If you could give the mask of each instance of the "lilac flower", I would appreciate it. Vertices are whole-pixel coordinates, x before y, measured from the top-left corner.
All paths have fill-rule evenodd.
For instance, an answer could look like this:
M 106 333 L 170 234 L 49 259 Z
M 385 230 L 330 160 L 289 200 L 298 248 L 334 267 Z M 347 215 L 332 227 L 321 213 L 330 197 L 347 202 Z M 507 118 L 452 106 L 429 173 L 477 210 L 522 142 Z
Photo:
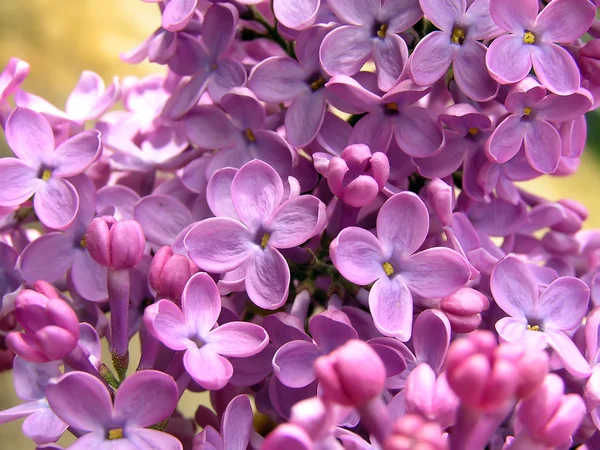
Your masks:
M 18 158 L 0 158 L 0 206 L 18 206 L 34 195 L 33 205 L 37 215 L 46 226 L 55 229 L 65 229 L 73 222 L 79 206 L 79 199 L 76 189 L 65 178 L 80 174 L 99 158 L 101 149 L 100 133 L 94 130 L 85 131 L 76 135 L 63 143 L 55 149 L 54 135 L 48 122 L 39 114 L 25 108 L 17 108 L 8 119 L 6 126 L 6 138 L 11 148 Z
M 445 248 L 434 248 L 415 253 L 425 240 L 429 226 L 429 215 L 423 202 L 413 193 L 405 192 L 392 196 L 381 208 L 377 218 L 377 237 L 362 228 L 352 227 L 342 230 L 330 246 L 331 256 L 335 266 L 345 278 L 356 284 L 365 285 L 375 282 L 369 293 L 369 306 L 377 329 L 385 335 L 396 337 L 403 341 L 410 339 L 412 328 L 413 293 L 426 298 L 444 297 L 460 289 L 469 280 L 470 270 L 464 258 L 452 250 Z
M 179 31 L 185 28 L 191 19 L 198 4 L 198 0 L 165 0 L 166 6 L 162 15 L 162 27 L 171 32 Z
M 12 110 L 8 103 L 8 97 L 14 93 L 26 78 L 29 73 L 30 67 L 28 63 L 17 58 L 11 58 L 4 70 L 0 75 L 0 125 L 4 126 L 4 125 Z
M 27 402 L 0 412 L 0 424 L 26 417 L 22 427 L 24 435 L 33 440 L 37 445 L 56 441 L 66 430 L 68 425 L 58 418 L 49 406 L 44 391 L 49 382 L 54 378 L 60 377 L 61 373 L 56 362 L 43 363 L 39 364 L 28 362 L 17 356 L 14 361 L 13 376 L 15 387 L 18 397 Z
M 379 89 L 389 91 L 398 81 L 408 58 L 408 51 L 405 41 L 397 34 L 411 27 L 422 17 L 422 12 L 417 0 L 386 1 L 378 0 L 328 0 L 327 4 L 344 25 L 333 30 L 324 38 L 320 51 L 321 64 L 330 75 L 355 75 L 372 55 L 376 65 Z
M 486 151 L 489 158 L 498 163 L 504 163 L 513 158 L 523 145 L 527 159 L 533 168 L 543 173 L 553 173 L 558 166 L 561 153 L 561 141 L 559 133 L 549 121 L 560 123 L 566 121 L 572 120 L 589 110 L 592 105 L 592 98 L 586 90 L 582 89 L 575 93 L 567 96 L 559 96 L 555 94 L 546 94 L 546 90 L 532 78 L 528 77 L 512 87 L 505 101 L 505 106 L 511 114 L 499 124 L 486 143 Z
M 426 16 L 441 30 L 430 33 L 417 45 L 408 62 L 408 74 L 415 83 L 428 86 L 433 84 L 445 74 L 452 63 L 454 78 L 459 88 L 470 98 L 477 101 L 486 101 L 496 96 L 498 89 L 498 84 L 490 78 L 485 61 L 487 48 L 478 41 L 491 39 L 503 33 L 492 21 L 489 12 L 489 0 L 477 0 L 468 7 L 466 0 L 455 0 L 440 3 L 432 0 L 420 0 L 420 4 Z
M 83 372 L 74 372 L 68 373 L 46 387 L 47 401 L 56 415 L 69 425 L 80 431 L 81 435 L 69 449 L 85 449 L 89 448 L 123 450 L 134 448 L 158 448 L 166 450 L 182 450 L 182 445 L 175 437 L 159 431 L 145 428 L 156 424 L 167 418 L 173 413 L 179 397 L 176 383 L 171 377 L 158 371 L 145 370 L 134 373 L 121 384 L 116 394 L 113 405 L 110 394 L 103 383 L 93 376 Z
M 171 349 L 179 351 L 185 350 L 184 363 L 187 372 L 199 385 L 207 389 L 218 390 L 225 386 L 233 374 L 233 366 L 224 356 L 244 357 L 254 355 L 266 347 L 269 337 L 263 328 L 255 324 L 244 322 L 230 322 L 214 328 L 221 309 L 221 298 L 214 282 L 206 273 L 198 273 L 189 280 L 183 292 L 181 309 L 169 300 L 163 300 L 145 309 L 144 322 L 150 333 Z
M 217 273 L 227 273 L 245 264 L 246 271 L 245 280 L 246 289 L 251 300 L 260 307 L 275 310 L 285 303 L 288 293 L 290 274 L 288 265 L 278 249 L 293 248 L 303 243 L 321 231 L 325 220 L 325 206 L 319 199 L 310 195 L 299 196 L 282 202 L 283 184 L 276 171 L 257 159 L 243 166 L 234 177 L 231 186 L 231 193 L 227 190 L 215 193 L 223 197 L 225 204 L 232 202 L 238 220 L 227 217 L 220 217 L 203 220 L 190 229 L 184 242 L 190 258 L 201 269 Z
M 526 264 L 515 257 L 508 256 L 497 265 L 492 275 L 490 285 L 493 296 L 498 306 L 510 316 L 500 319 L 496 324 L 496 329 L 503 340 L 511 342 L 521 342 L 532 348 L 543 349 L 548 345 L 553 348 L 568 372 L 577 377 L 584 377 L 590 374 L 590 367 L 566 332 L 578 327 L 587 310 L 589 295 L 589 290 L 583 281 L 570 277 L 561 277 L 552 282 L 540 296 L 538 292 L 538 284 Z
M 0 241 L 0 318 L 2 318 L 12 311 L 14 307 L 14 298 L 23 281 L 22 277 L 16 267 L 18 254 L 10 245 Z
M 526 77 L 533 67 L 538 78 L 547 89 L 559 95 L 567 95 L 576 92 L 580 85 L 580 75 L 575 60 L 567 51 L 555 43 L 567 44 L 577 39 L 587 31 L 594 19 L 596 8 L 587 0 L 554 0 L 539 13 L 539 2 L 535 0 L 490 0 L 490 13 L 493 20 L 498 26 L 509 33 L 496 39 L 490 46 L 486 58 L 486 63 L 492 77 L 502 84 L 516 83 Z

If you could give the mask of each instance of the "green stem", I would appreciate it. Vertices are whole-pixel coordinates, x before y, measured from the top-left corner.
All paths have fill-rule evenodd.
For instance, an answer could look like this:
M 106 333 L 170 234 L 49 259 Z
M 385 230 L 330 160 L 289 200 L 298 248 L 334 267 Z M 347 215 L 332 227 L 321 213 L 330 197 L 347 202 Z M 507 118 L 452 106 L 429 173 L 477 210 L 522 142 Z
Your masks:
M 261 13 L 254 7 L 250 5 L 249 9 L 252 15 L 251 20 L 253 20 L 260 24 L 265 28 L 267 32 L 264 36 L 278 44 L 289 56 L 295 59 L 295 54 L 293 48 L 293 44 L 289 43 L 283 39 L 277 30 L 277 21 L 275 18 L 275 24 L 271 25 Z

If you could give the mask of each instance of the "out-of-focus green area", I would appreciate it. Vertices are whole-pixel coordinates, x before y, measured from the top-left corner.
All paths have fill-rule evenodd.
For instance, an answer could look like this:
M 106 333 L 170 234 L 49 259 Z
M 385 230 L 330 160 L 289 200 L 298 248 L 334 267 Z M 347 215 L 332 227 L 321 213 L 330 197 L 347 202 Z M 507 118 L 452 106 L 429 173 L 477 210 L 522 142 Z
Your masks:
M 108 84 L 113 76 L 142 75 L 162 69 L 148 64 L 130 66 L 120 61 L 119 53 L 133 48 L 154 31 L 161 21 L 156 5 L 138 0 L 0 0 L 0 70 L 13 55 L 29 62 L 32 66 L 30 75 L 23 85 L 24 89 L 41 96 L 62 109 L 69 93 L 76 83 L 82 70 L 86 69 L 96 71 Z M 586 205 L 591 213 L 586 227 L 600 227 L 600 203 L 597 199 L 600 187 L 600 115 L 592 114 L 589 118 L 590 147 L 582 160 L 581 168 L 577 174 L 569 178 L 547 177 L 525 184 L 528 189 L 551 199 L 572 198 Z M 22 450 L 35 448 L 33 443 L 22 436 L 20 429 L 22 420 L 0 426 L 0 449 Z M 14 392 L 11 373 L 0 374 L 0 410 L 14 406 L 20 403 Z M 183 409 L 188 418 L 192 414 L 202 398 L 186 394 Z M 0 156 L 8 151 L 0 129 Z M 66 446 L 73 438 L 59 441 Z M 133 354 L 132 361 L 138 361 Z

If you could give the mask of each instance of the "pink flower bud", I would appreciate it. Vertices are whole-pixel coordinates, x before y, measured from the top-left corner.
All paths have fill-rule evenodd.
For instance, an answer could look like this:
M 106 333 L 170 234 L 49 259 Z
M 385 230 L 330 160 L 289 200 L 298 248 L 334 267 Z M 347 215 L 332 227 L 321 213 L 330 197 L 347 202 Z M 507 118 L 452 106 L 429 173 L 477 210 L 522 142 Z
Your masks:
M 16 354 L 31 362 L 45 362 L 59 360 L 70 354 L 77 344 L 79 337 L 79 321 L 73 309 L 64 301 L 58 298 L 49 298 L 33 290 L 23 290 L 18 294 L 15 304 L 15 311 L 16 319 L 23 329 L 24 333 L 12 332 L 7 336 L 6 342 L 9 348 Z
M 516 410 L 517 418 L 525 433 L 536 441 L 553 448 L 558 444 L 566 442 L 577 430 L 586 413 L 586 409 L 583 399 L 577 394 L 564 395 L 564 384 L 561 378 L 555 374 L 548 374 L 541 385 L 530 395 L 519 403 Z
M 561 200 L 556 203 L 562 206 L 566 217 L 557 223 L 551 226 L 552 230 L 568 234 L 573 234 L 579 231 L 583 225 L 583 221 L 587 219 L 588 213 L 586 209 L 580 204 L 572 200 Z
M 455 293 L 442 299 L 438 308 L 448 317 L 454 332 L 463 333 L 468 333 L 478 328 L 481 322 L 481 312 L 487 310 L 489 306 L 489 302 L 487 297 L 481 293 L 471 288 L 463 288 Z
M 172 248 L 168 246 L 164 246 L 158 250 L 153 259 L 149 271 L 149 284 L 156 292 L 158 297 L 169 298 L 179 300 L 183 292 L 185 285 L 191 276 L 199 270 L 197 266 L 188 258 L 184 255 L 173 253 Z
M 595 39 L 589 41 L 578 50 L 577 57 L 578 63 L 582 76 L 594 84 L 599 85 L 600 83 L 600 39 Z
M 136 266 L 142 259 L 145 246 L 145 237 L 141 227 L 135 220 L 128 220 L 117 222 L 112 216 L 105 216 L 93 219 L 88 228 L 86 238 L 86 244 L 91 257 L 100 265 L 116 270 L 130 269 Z
M 408 414 L 398 419 L 394 424 L 392 435 L 385 440 L 383 447 L 384 450 L 442 450 L 446 448 L 446 439 L 443 434 L 443 431 L 439 424 L 433 422 L 429 422 L 418 415 Z
M 361 144 L 347 146 L 339 157 L 333 157 L 329 163 L 327 174 L 328 183 L 332 192 L 346 204 L 356 207 L 362 207 L 371 203 L 388 180 L 390 171 L 389 161 L 385 153 L 377 152 L 372 154 L 368 146 Z
M 454 196 L 452 187 L 437 177 L 431 181 L 427 186 L 427 194 L 429 203 L 431 207 L 444 227 L 449 226 L 452 220 L 452 213 L 454 205 Z
M 365 342 L 358 340 L 352 340 L 327 355 L 318 358 L 314 364 L 315 371 L 323 389 L 325 399 L 342 405 L 360 407 L 380 395 L 383 390 L 386 379 L 386 371 L 382 361 L 374 350 Z

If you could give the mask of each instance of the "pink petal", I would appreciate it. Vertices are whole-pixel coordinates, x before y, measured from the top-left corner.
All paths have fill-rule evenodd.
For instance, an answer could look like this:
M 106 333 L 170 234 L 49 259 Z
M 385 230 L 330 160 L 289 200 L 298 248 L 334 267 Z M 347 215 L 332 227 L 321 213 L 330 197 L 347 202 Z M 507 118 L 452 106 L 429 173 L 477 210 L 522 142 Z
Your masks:
M 372 92 L 364 87 L 355 79 L 345 75 L 336 75 L 330 79 L 326 86 L 327 90 L 339 97 L 344 98 L 346 102 L 351 104 L 356 110 L 345 112 L 354 113 L 360 113 L 374 110 L 381 102 L 380 96 Z
M 314 23 L 320 4 L 320 0 L 311 0 L 300 2 L 293 0 L 273 0 L 273 9 L 275 17 L 285 26 L 292 29 L 301 30 L 308 28 Z
M 55 144 L 53 131 L 47 120 L 40 114 L 29 109 L 17 107 L 10 116 L 6 123 L 6 139 L 10 147 L 17 157 L 21 159 L 31 166 L 35 167 L 39 166 L 41 162 L 49 158 L 54 149 Z
M 429 214 L 424 203 L 415 193 L 403 192 L 393 196 L 384 203 L 379 212 L 377 219 L 377 235 L 384 249 L 393 250 L 395 258 L 403 259 L 414 253 L 423 243 L 427 235 L 429 227 Z
M 162 16 L 162 27 L 169 31 L 174 32 L 182 30 L 185 28 L 191 19 L 197 5 L 197 0 L 172 0 L 167 4 Z
M 411 156 L 421 158 L 431 156 L 439 152 L 443 141 L 443 137 L 442 126 L 435 113 L 431 110 L 416 106 L 412 106 L 405 110 L 398 116 L 394 119 L 394 135 L 401 150 Z
M 222 4 L 212 4 L 206 13 L 202 25 L 202 35 L 203 41 L 212 57 L 216 59 L 227 50 L 233 41 L 235 36 L 236 28 L 238 17 L 238 11 L 234 8 L 230 8 Z M 188 0 L 177 0 L 180 1 L 190 1 Z
M 498 125 L 496 129 L 488 139 L 485 144 L 486 152 L 490 159 L 500 164 L 507 162 L 515 156 L 521 147 L 527 130 L 527 123 L 523 122 L 519 116 L 513 114 L 509 116 Z
M 327 4 L 331 11 L 344 22 L 353 25 L 371 25 L 381 7 L 381 0 L 328 0 Z
M 239 220 L 232 201 L 231 194 L 231 185 L 237 170 L 230 167 L 226 167 L 215 172 L 208 183 L 206 190 L 206 196 L 209 207 L 215 216 L 228 217 Z
M 459 253 L 447 248 L 431 248 L 415 254 L 402 263 L 398 270 L 411 291 L 425 298 L 440 298 L 452 294 L 465 285 L 470 277 L 470 268 L 467 262 Z
M 501 29 L 495 24 L 490 15 L 490 0 L 476 0 L 471 2 L 463 19 L 463 23 L 468 24 L 468 33 L 470 38 L 474 40 L 485 40 L 492 39 L 504 33 L 504 30 Z
M 213 328 L 218 318 L 221 311 L 221 298 L 215 282 L 210 276 L 205 273 L 197 273 L 188 280 L 183 291 L 182 298 L 182 310 L 189 331 L 200 337 L 207 336 L 209 331 Z
M 249 88 L 256 94 L 259 99 L 263 101 L 276 103 L 289 101 L 304 92 L 310 89 L 305 80 L 306 75 L 304 71 L 297 61 L 287 57 L 270 57 L 255 66 L 251 72 L 248 82 Z
M 238 221 L 228 218 L 220 217 L 206 219 L 193 226 L 184 239 L 184 244 L 192 261 L 204 270 L 217 273 L 224 273 L 235 269 L 244 263 L 254 251 L 254 246 L 251 241 L 252 237 L 246 227 Z
M 397 34 L 390 33 L 383 39 L 375 39 L 373 46 L 373 57 L 377 71 L 378 87 L 384 91 L 388 91 L 396 85 L 402 73 L 408 57 L 408 49 L 405 41 Z
M 544 332 L 548 341 L 548 345 L 553 348 L 567 371 L 576 378 L 586 378 L 591 374 L 592 370 L 588 363 L 570 337 L 560 330 L 549 329 L 544 331 Z
M 141 225 L 147 240 L 160 245 L 171 245 L 179 233 L 192 222 L 191 213 L 185 205 L 175 198 L 167 195 L 161 195 L 155 194 L 143 198 L 134 206 L 134 218 Z
M 512 31 L 517 32 L 531 28 L 537 16 L 539 9 L 539 4 L 537 0 L 490 0 L 490 14 L 494 22 L 501 28 L 507 31 Z
M 229 322 L 218 327 L 211 331 L 207 339 L 207 345 L 210 346 L 211 350 L 221 355 L 232 357 L 246 357 L 254 355 L 263 350 L 267 345 L 269 341 L 269 337 L 265 330 L 260 326 L 252 323 L 242 322 Z
M 253 303 L 262 308 L 273 310 L 279 308 L 286 302 L 289 291 L 290 272 L 286 260 L 277 250 L 268 246 L 263 250 L 255 250 L 246 273 L 245 283 L 247 293 Z
M 171 97 L 167 100 L 161 113 L 161 116 L 171 119 L 178 119 L 182 117 L 196 105 L 212 80 L 211 74 L 207 72 L 201 72 L 191 77 L 189 80 L 183 82 L 176 88 Z
M 575 93 L 580 85 L 580 74 L 576 62 L 567 50 L 553 43 L 535 46 L 532 55 L 533 67 L 536 75 L 544 86 L 553 93 L 560 95 L 567 95 Z
M 201 348 L 191 348 L 186 351 L 184 358 L 184 363 L 186 370 L 193 379 L 202 387 L 209 390 L 220 390 L 226 385 L 233 374 L 233 368 L 230 362 L 225 358 L 212 351 L 210 348 L 205 346 Z
M 586 33 L 594 20 L 596 9 L 591 2 L 584 0 L 572 0 L 568 2 L 561 1 L 550 3 L 542 10 L 536 20 L 535 27 L 546 42 L 569 43 L 576 40 Z
M 359 285 L 366 285 L 371 283 L 378 279 L 386 276 L 382 264 L 388 261 L 391 255 L 391 250 L 386 252 L 379 240 L 371 233 L 364 229 L 356 227 L 350 227 L 342 230 L 330 245 L 330 254 L 334 265 L 347 280 Z
M 467 6 L 466 0 L 420 0 L 419 3 L 426 17 L 439 29 L 450 32 L 453 28 L 455 24 L 461 21 L 465 13 Z
M 211 105 L 202 105 L 195 109 L 192 114 L 188 115 L 185 120 L 186 132 L 190 140 L 201 148 L 212 149 L 218 149 L 233 143 L 233 136 L 237 131 L 230 118 L 222 110 L 215 106 Z
M 218 64 L 217 68 L 213 73 L 211 80 L 211 82 L 208 87 L 208 92 L 210 96 L 215 103 L 219 103 L 222 97 L 232 89 L 238 87 L 245 85 L 247 81 L 247 77 L 246 70 L 242 64 L 236 60 L 230 59 L 221 59 Z
M 545 325 L 550 325 L 555 328 L 566 331 L 571 330 L 581 325 L 583 318 L 587 313 L 590 290 L 583 281 L 572 277 L 561 277 L 552 282 L 540 297 L 538 307 L 536 311 L 543 320 Z
M 401 34 L 414 25 L 423 17 L 423 12 L 418 0 L 405 0 L 401 1 L 384 1 L 379 14 L 380 20 L 388 22 L 388 33 L 392 32 Z
M 269 244 L 276 248 L 290 248 L 295 247 L 303 243 L 320 232 L 318 227 L 323 221 L 319 219 L 326 214 L 325 206 L 318 198 L 311 195 L 306 195 L 299 197 L 293 198 L 285 202 L 275 211 L 271 217 L 265 224 L 265 229 L 271 233 Z
M 383 277 L 375 282 L 369 294 L 369 306 L 376 328 L 384 335 L 394 337 L 404 342 L 409 340 L 411 336 L 412 326 L 413 302 L 411 293 L 400 277 L 394 277 L 392 280 L 387 277 Z
M 310 143 L 318 133 L 324 118 L 327 104 L 324 89 L 320 89 L 314 92 L 310 91 L 305 92 L 297 96 L 289 107 L 285 117 L 285 127 L 287 139 L 292 146 L 297 147 L 301 147 Z
M 254 93 L 247 88 L 233 88 L 229 93 L 222 97 L 221 102 L 221 106 L 233 120 L 238 128 L 244 130 L 246 129 L 257 130 L 263 127 L 266 117 L 265 109 L 262 103 L 258 101 Z
M 451 326 L 449 321 L 445 314 L 438 310 L 428 309 L 419 314 L 414 324 L 413 335 L 413 340 L 414 352 L 418 361 L 427 363 L 435 372 L 439 372 L 444 362 L 447 351 L 450 343 L 451 331 Z
M 55 232 L 40 236 L 24 248 L 21 254 L 19 263 L 21 275 L 28 283 L 33 283 L 39 280 L 47 281 L 52 283 L 58 280 L 64 276 L 73 263 L 75 251 L 73 247 L 73 239 L 70 235 L 59 232 Z
M 488 48 L 479 42 L 469 40 L 462 46 L 455 59 L 453 66 L 455 79 L 460 89 L 471 99 L 480 102 L 487 101 L 493 98 L 497 95 L 499 88 L 498 83 L 491 78 L 488 72 L 485 59 Z
M 223 434 L 223 448 L 234 450 L 246 450 L 253 430 L 253 410 L 249 399 L 247 395 L 238 395 L 230 401 L 222 417 L 221 433 Z
M 38 444 L 45 444 L 49 441 L 53 442 L 59 439 L 69 426 L 59 418 L 49 407 L 48 407 L 39 409 L 24 420 L 22 428 L 24 436 L 28 437 Z
M 89 130 L 78 134 L 69 139 L 60 145 L 54 152 L 51 159 L 55 168 L 52 174 L 62 177 L 71 177 L 79 174 L 84 171 L 100 157 L 102 149 L 100 134 L 97 130 Z
M 36 170 L 25 163 L 25 162 L 15 158 L 7 157 L 0 159 L 0 205 L 5 206 L 17 206 L 26 201 L 35 193 L 36 189 L 40 187 L 40 182 L 37 176 Z
M 127 438 L 127 442 L 131 443 L 132 448 L 122 449 L 125 450 L 129 450 L 145 448 L 150 448 L 164 450 L 182 450 L 183 448 L 182 444 L 178 438 L 168 433 L 152 429 L 138 428 L 128 433 Z M 90 448 L 98 448 L 92 444 L 88 446 L 84 446 L 80 449 L 72 449 L 75 450 L 82 450 Z M 110 445 L 110 441 L 105 441 Z M 109 449 L 101 449 L 105 450 Z
M 325 37 L 321 46 L 320 55 L 321 63 L 326 72 L 331 75 L 353 75 L 358 72 L 371 56 L 373 47 L 367 28 L 352 26 L 343 26 L 333 30 Z
M 92 259 L 88 251 L 77 251 L 74 255 L 73 264 L 71 268 L 71 277 L 74 287 L 78 294 L 87 300 L 95 302 L 100 302 L 108 299 L 107 282 L 107 271 L 106 267 L 101 266 Z
M 544 173 L 552 173 L 556 171 L 560 160 L 561 152 L 561 142 L 559 133 L 554 127 L 547 122 L 542 120 L 533 122 L 525 134 L 524 146 L 526 155 L 528 161 L 535 170 Z
M 439 31 L 434 31 L 421 40 L 414 50 L 409 60 L 408 64 L 410 76 L 415 83 L 428 86 L 431 85 L 444 76 L 453 60 L 455 54 L 459 49 L 450 43 L 450 39 L 447 33 Z
M 187 327 L 186 319 L 180 309 L 171 300 L 161 300 L 146 308 L 144 314 L 144 323 L 150 333 L 168 347 L 174 350 L 186 350 L 190 344 L 189 338 L 190 334 Z
M 492 273 L 490 284 L 491 291 L 494 298 L 499 307 L 512 317 L 520 318 L 524 318 L 527 313 L 533 310 L 533 306 L 537 303 L 537 284 L 533 276 L 525 263 L 515 257 L 510 256 L 500 261 Z
M 315 380 L 316 376 L 313 367 L 314 362 L 322 353 L 313 342 L 299 341 L 292 341 L 283 345 L 276 353 L 273 359 L 273 367 L 275 376 L 286 386 L 293 388 L 299 388 L 307 386 Z
M 30 70 L 30 66 L 27 62 L 14 57 L 8 61 L 8 62 L 4 70 L 0 74 L 0 103 L 4 103 L 7 97 L 9 96 L 21 85 L 28 75 Z
M 502 84 L 516 83 L 526 77 L 530 71 L 532 66 L 530 45 L 524 44 L 522 38 L 515 35 L 504 35 L 495 39 L 489 47 L 486 56 L 486 64 L 492 78 Z M 501 3 L 501 1 L 496 1 L 496 3 Z
M 353 128 L 347 144 L 365 144 L 371 148 L 381 151 L 387 151 L 391 142 L 393 128 L 392 127 L 395 123 L 391 117 L 387 117 L 380 113 L 372 112 L 362 118 Z M 400 150 L 398 153 L 402 153 Z
M 530 349 L 544 350 L 547 346 L 546 333 L 531 330 L 527 328 L 528 323 L 526 318 L 522 317 L 518 318 L 509 317 L 505 317 L 496 322 L 495 327 L 502 340 L 514 343 L 519 343 Z
M 127 377 L 120 386 L 115 397 L 114 406 L 115 416 L 123 420 L 128 427 L 137 428 L 148 427 L 170 417 L 176 408 L 179 397 L 177 385 L 171 376 L 155 370 L 141 370 Z M 150 391 L 153 395 L 148 395 Z
M 231 188 L 233 205 L 242 222 L 255 231 L 258 226 L 271 217 L 281 201 L 283 194 L 283 184 L 280 177 L 275 170 L 265 163 L 259 160 L 254 160 L 243 166 L 237 173 L 232 182 Z
M 70 226 L 74 219 L 79 207 L 79 197 L 73 185 L 65 180 L 57 177 L 51 177 L 49 181 L 44 183 L 41 187 L 37 189 L 34 198 L 34 209 L 41 222 L 48 227 L 54 229 L 64 229 Z
M 265 162 L 276 170 L 283 178 L 291 172 L 293 156 L 289 146 L 285 140 L 276 132 L 268 130 L 259 130 L 254 133 L 256 142 L 249 146 L 249 155 L 250 159 L 259 159 Z M 317 127 L 320 128 L 320 123 Z
M 591 109 L 593 101 L 586 90 L 581 90 L 571 95 L 565 96 L 556 95 L 552 94 L 548 95 L 536 105 L 536 118 L 541 119 L 558 122 L 564 122 L 580 118 L 584 113 Z

